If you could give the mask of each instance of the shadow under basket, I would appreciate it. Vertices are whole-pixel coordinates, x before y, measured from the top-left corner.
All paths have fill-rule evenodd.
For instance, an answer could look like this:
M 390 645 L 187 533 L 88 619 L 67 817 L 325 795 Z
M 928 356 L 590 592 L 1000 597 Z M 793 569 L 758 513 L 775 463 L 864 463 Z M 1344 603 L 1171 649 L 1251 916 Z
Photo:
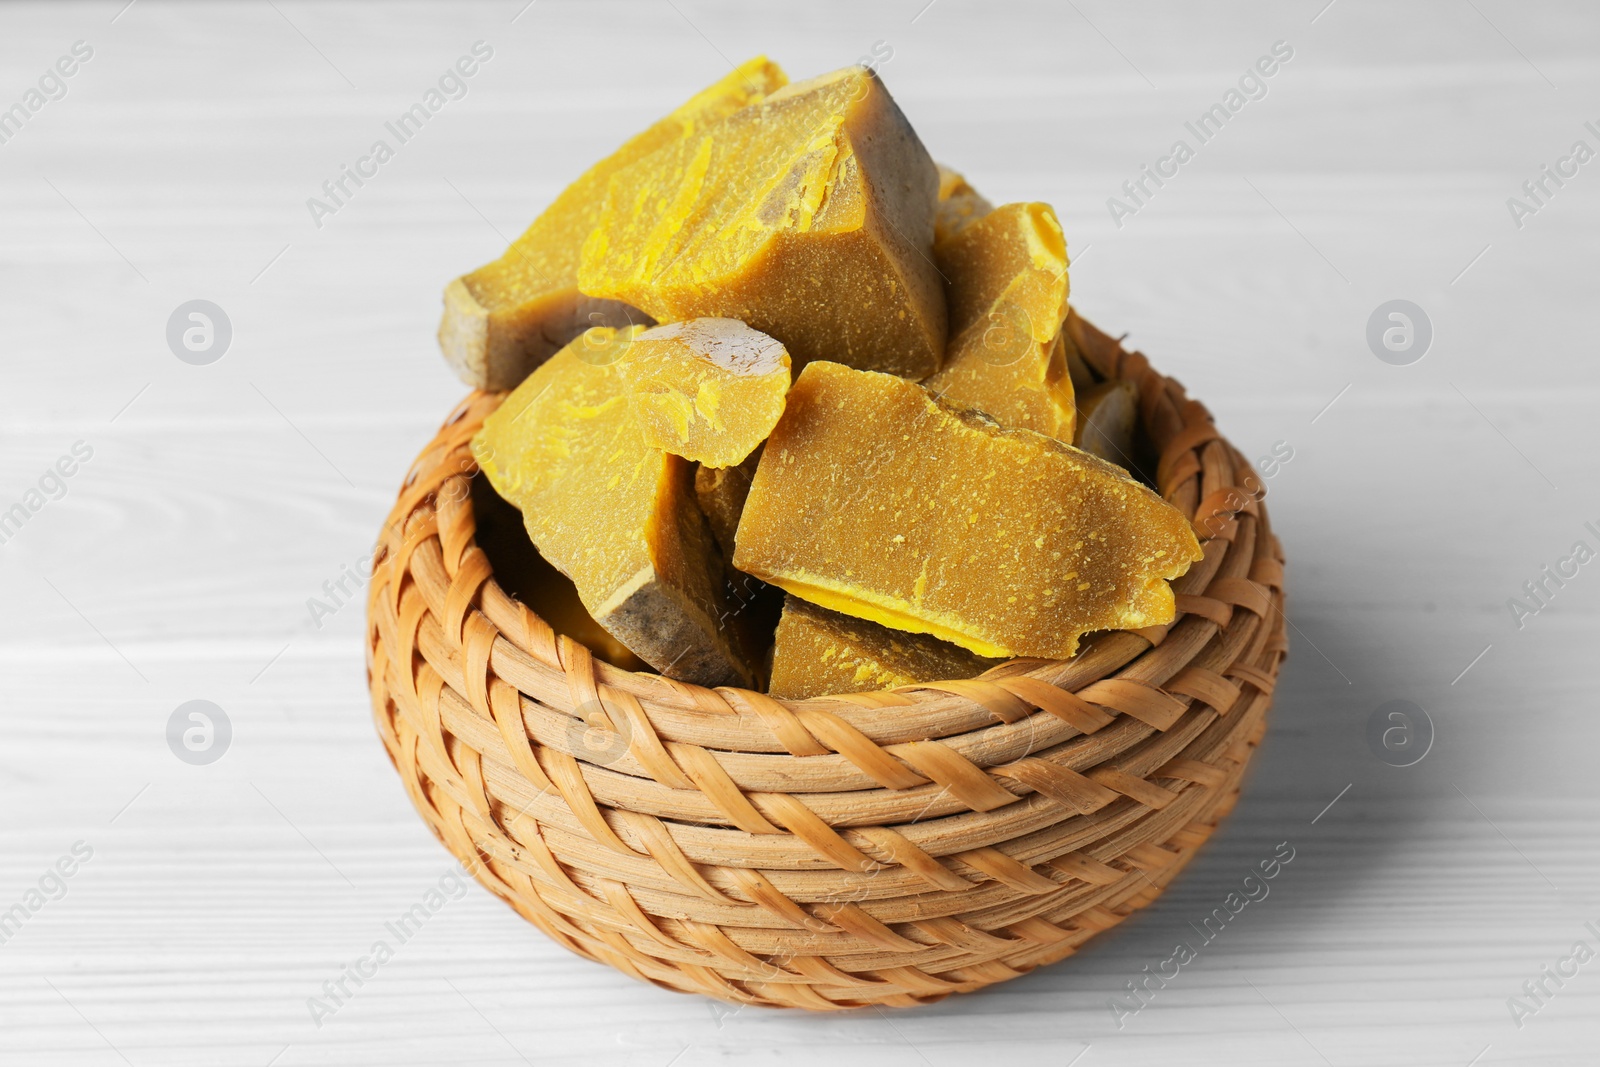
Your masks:
M 469 440 L 503 395 L 474 393 L 458 407 L 412 467 L 384 530 L 369 592 L 368 674 L 378 731 L 409 795 L 436 835 L 476 878 L 562 946 L 656 985 L 733 1002 L 816 1010 L 915 1005 L 1007 980 L 1059 959 L 1155 899 L 1234 806 L 1284 656 L 1283 559 L 1250 464 L 1218 434 L 1206 409 L 1137 354 L 1105 341 L 1084 355 L 1098 376 L 1138 385 L 1145 476 L 1193 521 L 1206 556 L 1174 584 L 1178 615 L 1170 627 L 1093 635 L 1072 661 L 1012 660 L 977 678 L 794 702 L 729 687 L 714 690 L 611 667 L 503 591 L 475 535 Z

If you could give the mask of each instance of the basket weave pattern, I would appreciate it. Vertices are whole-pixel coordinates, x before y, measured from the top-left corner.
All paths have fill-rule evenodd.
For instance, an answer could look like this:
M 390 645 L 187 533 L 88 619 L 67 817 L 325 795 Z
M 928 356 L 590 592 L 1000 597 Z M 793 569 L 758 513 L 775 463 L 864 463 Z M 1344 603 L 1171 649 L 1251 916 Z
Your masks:
M 413 465 L 381 540 L 368 602 L 368 673 L 378 731 L 414 804 L 443 843 L 481 882 L 558 943 L 650 983 L 736 1002 L 819 1010 L 922 1003 L 1005 980 L 1059 959 L 1156 898 L 1233 807 L 1245 767 L 1261 734 L 1285 650 L 1282 558 L 1249 463 L 1218 434 L 1206 409 L 1136 354 L 1116 348 L 1089 358 L 1103 375 L 1136 382 L 1161 495 L 1193 518 L 1206 558 L 1174 583 L 1179 614 L 1171 626 L 1098 635 L 1072 661 L 1012 660 L 977 678 L 843 697 L 788 702 L 745 690 L 705 688 L 618 669 L 596 659 L 501 589 L 474 538 L 469 440 L 502 395 L 472 393 Z

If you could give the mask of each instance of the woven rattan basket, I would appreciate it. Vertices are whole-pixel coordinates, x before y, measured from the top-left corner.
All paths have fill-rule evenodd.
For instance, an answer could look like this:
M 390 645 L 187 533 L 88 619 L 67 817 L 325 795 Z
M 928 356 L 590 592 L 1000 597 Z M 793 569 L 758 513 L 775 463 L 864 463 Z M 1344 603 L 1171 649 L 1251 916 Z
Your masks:
M 1085 354 L 1100 376 L 1137 383 L 1149 472 L 1165 498 L 1193 517 L 1206 557 L 1176 583 L 1178 616 L 1168 628 L 1098 635 L 1071 661 L 1013 660 L 976 679 L 793 703 L 738 689 L 710 690 L 612 667 L 552 628 L 502 588 L 476 538 L 468 441 L 502 396 L 476 392 L 459 406 L 411 469 L 380 544 L 369 597 L 368 672 L 378 731 L 415 805 L 443 843 L 485 885 L 561 945 L 662 987 L 738 1002 L 819 1010 L 922 1003 L 1005 980 L 1062 957 L 1156 898 L 1229 812 L 1259 737 L 1285 647 L 1282 558 L 1249 463 L 1219 435 L 1205 407 L 1104 335 Z

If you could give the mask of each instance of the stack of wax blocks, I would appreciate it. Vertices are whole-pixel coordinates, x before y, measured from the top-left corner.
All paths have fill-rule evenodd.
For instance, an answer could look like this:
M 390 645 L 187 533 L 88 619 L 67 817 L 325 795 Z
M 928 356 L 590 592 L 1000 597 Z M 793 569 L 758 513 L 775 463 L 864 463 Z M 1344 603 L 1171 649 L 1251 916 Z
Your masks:
M 509 393 L 473 439 L 472 451 L 496 494 L 520 510 L 528 543 L 505 549 L 536 558 L 568 584 L 539 601 L 562 613 L 550 622 L 611 660 L 706 686 L 740 685 L 795 699 L 971 677 L 1013 657 L 1071 658 L 1085 632 L 1163 625 L 1175 616 L 1170 583 L 1202 555 L 1187 519 L 1124 469 L 1137 438 L 1137 391 L 1096 374 L 1110 341 L 1069 308 L 1068 256 L 1061 223 L 1045 203 L 990 204 L 958 174 L 935 164 L 877 75 L 858 66 L 792 85 L 771 62 L 757 58 L 711 86 L 585 173 L 496 261 L 450 284 L 439 338 L 452 364 L 472 386 Z

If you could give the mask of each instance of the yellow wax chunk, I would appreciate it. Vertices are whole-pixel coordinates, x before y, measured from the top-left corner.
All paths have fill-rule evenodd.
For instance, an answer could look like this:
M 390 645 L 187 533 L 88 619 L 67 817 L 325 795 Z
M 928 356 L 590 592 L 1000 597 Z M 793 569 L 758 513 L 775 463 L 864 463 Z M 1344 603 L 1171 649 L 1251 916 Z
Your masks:
M 568 187 L 498 259 L 450 283 L 445 292 L 445 312 L 437 335 L 447 361 L 470 386 L 491 390 L 512 389 L 537 365 L 591 325 L 650 324 L 649 316 L 620 302 L 583 297 L 577 283 L 580 247 L 598 220 L 610 177 L 620 168 L 697 131 L 706 124 L 760 100 L 787 82 L 782 70 L 762 57 L 750 60 L 691 99 L 595 165 Z
M 587 613 L 572 581 L 548 562 L 531 543 L 520 512 L 497 494 L 484 478 L 474 478 L 471 491 L 476 529 L 474 539 L 490 559 L 495 580 L 507 594 L 528 606 L 559 634 L 563 634 L 584 645 L 601 659 L 623 669 L 638 671 L 649 667 Z
M 984 656 L 1070 657 L 1084 631 L 1156 626 L 1172 621 L 1175 601 L 1169 583 L 1202 555 L 1185 515 L 1114 466 L 1041 433 L 1005 429 L 981 413 L 936 402 L 924 388 L 899 378 L 817 361 L 804 370 L 789 393 L 786 411 L 764 449 L 736 535 L 735 567 L 824 607 L 898 629 L 930 634 Z
M 573 582 L 588 613 L 628 648 L 665 675 L 706 685 L 749 684 L 753 678 L 718 550 L 694 497 L 692 463 L 646 444 L 626 392 L 622 368 L 629 342 L 638 331 L 594 328 L 557 353 L 524 381 L 486 421 L 472 441 L 472 453 L 498 493 L 522 511 L 527 533 L 542 555 Z
M 781 343 L 733 318 L 703 318 L 661 325 L 638 334 L 629 347 L 624 372 L 642 432 L 648 444 L 716 469 L 740 463 L 766 438 L 781 415 L 791 379 L 789 357 Z
M 914 683 L 974 677 L 1001 661 L 977 656 L 962 648 L 924 634 L 909 633 L 831 611 L 795 597 L 786 597 L 775 637 L 769 694 L 780 698 L 793 699 L 885 689 Z
M 1092 388 L 1079 399 L 1079 420 L 1074 444 L 1079 448 L 1125 468 L 1134 468 L 1134 439 L 1138 421 L 1138 394 L 1135 385 L 1125 381 L 1108 381 Z
M 925 383 L 932 392 L 960 404 L 982 410 L 1007 427 L 1028 429 L 1071 442 L 1075 416 L 1074 393 L 1060 331 L 1067 312 L 1068 262 L 1062 229 L 1051 207 L 1041 203 L 1007 204 L 966 225 L 960 232 L 936 245 L 935 256 L 946 282 L 952 336 L 943 369 Z
M 934 223 L 936 245 L 959 233 L 965 226 L 993 210 L 992 204 L 969 185 L 960 173 L 938 164 L 939 181 L 938 198 Z
M 939 369 L 947 336 L 942 284 L 931 257 L 937 170 L 926 150 L 876 75 L 859 66 L 791 85 L 622 169 L 612 177 L 598 224 L 585 243 L 578 278 L 584 294 L 623 301 L 664 321 L 719 316 L 737 318 L 784 343 L 797 368 L 818 357 L 920 378 Z
M 695 477 L 695 488 L 697 500 L 711 527 L 714 536 L 725 556 L 731 560 L 735 549 L 735 535 L 752 480 L 758 464 L 761 449 L 760 445 L 744 461 L 735 466 L 724 468 L 698 467 Z

